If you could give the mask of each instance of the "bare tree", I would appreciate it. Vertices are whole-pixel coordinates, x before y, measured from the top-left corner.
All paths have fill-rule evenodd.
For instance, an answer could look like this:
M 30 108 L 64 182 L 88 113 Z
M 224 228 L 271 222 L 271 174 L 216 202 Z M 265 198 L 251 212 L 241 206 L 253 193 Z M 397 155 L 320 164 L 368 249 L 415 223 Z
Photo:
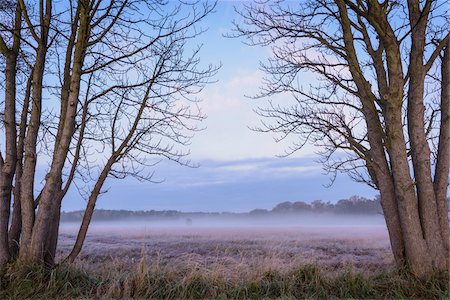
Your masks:
M 278 93 L 289 93 L 295 98 L 284 105 L 271 102 L 269 107 L 259 109 L 259 114 L 265 118 L 261 131 L 278 133 L 281 139 L 294 134 L 300 141 L 292 146 L 288 154 L 298 150 L 308 141 L 320 146 L 325 166 L 331 173 L 346 172 L 356 180 L 364 182 L 379 190 L 394 257 L 399 266 L 408 266 L 416 276 L 427 276 L 433 269 L 448 270 L 448 219 L 446 201 L 449 165 L 449 151 L 448 62 L 449 24 L 445 17 L 445 3 L 438 1 L 383 1 L 320 0 L 304 1 L 297 5 L 282 2 L 249 4 L 238 11 L 245 24 L 235 23 L 235 36 L 247 37 L 250 45 L 271 46 L 273 57 L 261 67 L 267 74 L 259 97 L 269 97 Z M 318 78 L 309 87 L 302 85 L 300 80 L 304 75 Z M 438 145 L 437 152 L 433 154 L 433 145 Z M 434 101 L 438 96 L 442 100 Z
M 52 16 L 52 1 L 42 1 L 39 10 L 38 26 L 34 25 L 28 13 L 28 9 L 23 0 L 18 0 L 20 6 L 21 6 L 26 24 L 35 45 L 32 46 L 35 52 L 31 76 L 31 110 L 29 120 L 26 124 L 26 134 L 23 144 L 23 153 L 18 154 L 24 156 L 23 165 L 23 171 L 20 178 L 16 177 L 16 183 L 19 179 L 21 191 L 20 196 L 22 222 L 21 243 L 21 257 L 26 256 L 30 245 L 35 216 L 34 197 L 34 185 L 37 157 L 37 143 L 41 120 L 43 84 L 44 73 L 47 53 L 49 49 L 49 37 L 50 23 Z
M 21 41 L 20 34 L 22 20 L 21 15 L 21 10 L 19 5 L 15 5 L 8 1 L 1 4 L 12 13 L 9 24 L 7 22 L 0 35 L 0 52 L 5 61 L 5 66 L 4 109 L 2 113 L 5 136 L 5 143 L 4 154 L 0 154 L 0 268 L 3 268 L 10 259 L 8 231 L 12 189 L 17 157 L 16 146 L 16 123 L 15 119 L 16 109 L 15 105 L 16 97 L 16 73 L 17 63 Z
M 91 91 L 93 87 L 92 78 L 102 75 L 92 73 L 86 86 L 89 90 L 86 94 L 85 111 L 98 116 L 94 118 L 82 118 L 80 128 L 90 133 L 80 133 L 84 138 L 101 145 L 103 151 L 110 154 L 103 156 L 104 165 L 100 165 L 96 181 L 89 193 L 87 206 L 77 239 L 68 260 L 73 261 L 81 250 L 94 210 L 96 202 L 108 177 L 121 178 L 132 176 L 142 181 L 151 181 L 153 173 L 148 173 L 148 167 L 153 167 L 155 158 L 162 157 L 183 165 L 190 164 L 184 157 L 189 153 L 179 149 L 176 145 L 186 146 L 196 130 L 195 122 L 200 121 L 204 118 L 196 104 L 197 100 L 191 97 L 201 91 L 203 87 L 217 71 L 217 67 L 210 66 L 206 69 L 199 68 L 198 49 L 193 49 L 191 54 L 183 55 L 188 42 L 201 32 L 188 32 L 189 28 L 213 8 L 205 6 L 201 12 L 194 11 L 194 18 L 181 27 L 172 22 L 171 34 L 164 37 L 151 37 L 152 51 L 139 58 L 139 62 L 134 62 L 133 69 L 119 75 L 121 84 L 114 84 L 95 93 Z M 165 16 L 165 21 L 176 16 L 177 10 Z M 136 70 L 140 70 L 138 78 L 133 82 L 130 78 L 136 77 Z M 88 105 L 98 107 L 93 109 L 88 109 Z M 91 98 L 90 93 L 95 94 Z
M 198 56 L 200 48 L 194 45 L 196 37 L 204 31 L 198 25 L 216 6 L 210 3 L 166 3 L 162 1 L 124 0 L 113 1 L 83 0 L 54 5 L 52 0 L 40 0 L 37 5 L 22 0 L 10 1 L 9 9 L 15 13 L 15 21 L 11 17 L 0 20 L 0 25 L 7 36 L 0 41 L 1 51 L 6 60 L 5 111 L 5 152 L 0 179 L 2 184 L 0 264 L 2 268 L 10 259 L 10 250 L 15 255 L 18 250 L 20 259 L 54 264 L 58 235 L 61 204 L 71 186 L 78 180 L 87 181 L 89 200 L 80 233 L 70 259 L 75 258 L 82 246 L 97 199 L 108 176 L 123 178 L 129 175 L 142 180 L 151 180 L 146 174 L 155 161 L 155 157 L 171 159 L 183 164 L 189 163 L 184 158 L 188 153 L 178 146 L 186 146 L 196 129 L 195 123 L 203 119 L 195 96 L 217 71 L 218 66 L 201 66 Z M 18 70 L 15 61 L 20 53 L 24 54 L 23 60 L 27 67 L 21 69 L 25 80 L 19 84 L 14 81 Z M 39 160 L 49 162 L 45 178 L 39 179 L 36 165 Z M 9 214 L 13 178 L 15 179 L 13 217 L 8 236 Z M 23 103 L 18 102 L 15 92 L 16 87 L 23 87 Z M 22 113 L 16 125 L 16 105 L 21 108 Z

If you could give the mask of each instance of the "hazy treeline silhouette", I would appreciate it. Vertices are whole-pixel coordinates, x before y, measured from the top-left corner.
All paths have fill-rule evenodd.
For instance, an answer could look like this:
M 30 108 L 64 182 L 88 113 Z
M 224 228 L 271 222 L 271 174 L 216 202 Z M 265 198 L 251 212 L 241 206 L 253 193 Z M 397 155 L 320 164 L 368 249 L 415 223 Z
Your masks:
M 94 212 L 93 217 L 93 221 L 108 221 L 124 219 L 131 219 L 136 220 L 141 219 L 154 219 L 152 220 L 204 217 L 226 216 L 230 217 L 268 215 L 292 214 L 311 213 L 324 213 L 347 214 L 381 214 L 382 210 L 379 198 L 371 199 L 359 196 L 353 196 L 347 199 L 341 199 L 335 203 L 327 202 L 320 200 L 315 200 L 310 203 L 299 201 L 292 202 L 288 201 L 282 202 L 278 204 L 270 210 L 266 209 L 255 209 L 244 213 L 222 212 L 182 212 L 174 210 L 164 210 L 160 211 L 152 210 L 148 211 L 112 210 L 107 210 L 99 209 Z M 61 216 L 61 220 L 67 222 L 73 222 L 80 221 L 83 217 L 83 211 L 73 211 L 71 212 L 62 212 Z
M 341 199 L 335 203 L 327 202 L 320 200 L 316 200 L 310 203 L 307 203 L 302 201 L 290 202 L 288 201 L 280 203 L 273 208 L 269 213 L 299 213 L 303 212 L 322 213 L 328 212 L 326 213 L 365 214 L 378 214 L 382 213 L 382 210 L 379 198 L 369 199 L 358 196 L 353 196 L 348 199 Z M 250 214 L 264 213 L 264 210 L 252 210 Z

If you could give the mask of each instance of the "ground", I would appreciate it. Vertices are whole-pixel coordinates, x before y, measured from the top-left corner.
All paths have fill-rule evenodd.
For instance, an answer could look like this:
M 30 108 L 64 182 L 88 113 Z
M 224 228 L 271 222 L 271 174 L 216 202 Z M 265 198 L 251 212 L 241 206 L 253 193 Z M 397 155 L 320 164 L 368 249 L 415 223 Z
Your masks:
M 137 263 L 143 256 L 150 262 L 157 260 L 162 263 L 178 262 L 182 261 L 205 266 L 219 264 L 224 265 L 231 269 L 244 265 L 251 266 L 263 265 L 281 269 L 303 264 L 317 264 L 332 270 L 350 267 L 355 270 L 366 272 L 389 269 L 394 265 L 386 229 L 383 225 L 355 226 L 319 226 L 315 227 L 297 226 L 210 226 L 177 226 L 152 228 L 145 226 L 106 226 L 98 223 L 93 225 L 86 240 L 85 245 L 79 257 L 80 262 L 86 261 L 92 266 L 109 261 L 130 264 Z M 62 258 L 70 251 L 75 239 L 76 229 L 71 226 L 62 226 L 58 253 Z
M 341 222 L 337 225 L 330 217 L 294 223 L 291 219 L 272 222 L 263 218 L 256 222 L 211 222 L 185 221 L 162 223 L 129 221 L 125 222 L 96 222 L 92 224 L 82 252 L 73 264 L 60 264 L 51 269 L 38 265 L 23 264 L 19 261 L 11 266 L 2 277 L 0 288 L 0 299 L 70 299 L 74 298 L 115 299 L 329 299 L 410 299 L 449 299 L 448 274 L 437 273 L 424 280 L 417 279 L 406 270 L 397 270 L 394 265 L 386 229 L 381 218 L 376 222 Z M 61 223 L 57 262 L 66 257 L 75 241 L 78 226 L 68 223 Z

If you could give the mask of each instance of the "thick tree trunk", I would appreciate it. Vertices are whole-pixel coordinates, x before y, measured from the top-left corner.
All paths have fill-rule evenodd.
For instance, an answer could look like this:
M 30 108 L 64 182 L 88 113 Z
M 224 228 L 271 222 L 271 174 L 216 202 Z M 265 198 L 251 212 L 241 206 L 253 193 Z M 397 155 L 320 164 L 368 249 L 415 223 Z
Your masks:
M 381 199 L 381 203 L 389 235 L 392 250 L 397 267 L 403 267 L 406 261 L 405 254 L 405 248 L 401 226 L 400 219 L 393 181 L 384 149 L 384 143 L 383 133 L 377 113 L 374 104 L 367 110 L 366 117 L 366 121 L 368 133 L 368 137 L 371 148 L 370 153 L 371 160 L 369 168 L 373 171 L 371 176 L 373 176 L 373 180 L 380 192 Z
M 22 213 L 22 221 L 23 219 L 22 231 L 21 248 L 20 255 L 22 258 L 26 257 L 30 245 L 35 216 L 34 198 L 34 185 L 37 157 L 37 141 L 40 125 L 42 101 L 42 79 L 44 71 L 45 59 L 45 44 L 39 48 L 33 72 L 32 97 L 32 106 L 30 119 L 24 144 L 25 155 L 22 179 L 22 193 L 21 197 Z
M 360 68 L 356 51 L 348 12 L 344 1 L 335 1 L 339 9 L 340 19 L 347 56 L 347 60 L 350 72 L 361 96 L 362 111 L 366 121 L 368 138 L 370 146 L 368 168 L 373 171 L 374 180 L 380 191 L 382 204 L 394 256 L 397 264 L 401 265 L 405 263 L 405 247 L 396 197 L 395 190 L 388 164 L 384 148 L 385 147 L 384 136 L 377 110 L 375 106 L 376 99 L 371 90 L 371 86 L 364 76 L 363 72 Z M 395 62 L 391 64 L 390 77 L 403 80 L 401 69 L 401 63 Z M 386 92 L 387 87 L 383 85 L 383 92 Z M 386 78 L 380 78 L 379 82 L 383 82 Z M 381 68 L 377 71 L 382 74 Z M 395 54 L 394 49 L 390 52 Z
M 438 212 L 432 177 L 431 173 L 430 150 L 425 132 L 425 122 L 424 118 L 425 112 L 424 102 L 425 74 L 425 68 L 423 64 L 425 41 L 426 23 L 420 22 L 413 17 L 414 13 L 410 12 L 410 17 L 417 25 L 412 28 L 412 43 L 410 55 L 409 68 L 410 80 L 409 82 L 407 108 L 408 130 L 411 149 L 411 154 L 416 186 L 417 196 L 419 207 L 419 214 L 423 232 L 427 245 L 429 255 L 433 262 L 433 266 L 439 270 L 447 270 L 447 255 L 440 230 Z
M 14 199 L 12 216 L 11 223 L 8 234 L 9 242 L 9 246 L 10 254 L 12 259 L 16 258 L 19 252 L 20 244 L 20 239 L 22 223 L 20 198 L 16 198 L 17 194 L 19 197 L 21 193 L 16 191 L 17 187 L 17 180 L 16 182 L 13 193 L 14 195 Z M 16 168 L 16 177 L 18 170 Z
M 5 162 L 1 158 L 0 166 L 1 170 L 0 177 L 0 239 L 0 269 L 1 271 L 10 260 L 9 244 L 8 231 L 10 212 L 12 181 L 13 177 L 11 173 L 11 169 L 12 162 Z
M 71 74 L 72 58 L 73 52 L 75 45 L 78 29 L 78 24 L 80 16 L 80 5 L 78 5 L 71 25 L 71 33 L 69 37 L 68 42 L 66 49 L 64 65 L 63 82 L 61 89 L 61 99 L 60 116 L 58 126 L 58 128 L 63 128 L 67 110 L 68 100 L 70 94 Z M 55 146 L 54 150 L 55 152 L 59 144 L 61 138 L 62 130 L 58 130 L 55 140 Z
M 434 187 L 438 210 L 439 222 L 441 233 L 447 253 L 450 251 L 449 246 L 450 232 L 449 227 L 448 208 L 447 197 L 450 161 L 450 42 L 444 50 L 444 56 L 442 60 L 441 71 L 442 76 L 441 89 L 441 122 L 438 149 L 437 160 L 434 179 Z
M 391 247 L 397 267 L 401 268 L 405 265 L 406 261 L 405 254 L 405 249 L 399 214 L 398 211 L 394 186 L 391 178 L 382 178 L 378 184 L 381 198 L 381 204 L 385 218 L 385 220 L 389 235 Z
M 12 184 L 17 161 L 16 128 L 15 104 L 16 98 L 16 82 L 17 60 L 20 44 L 20 34 L 22 18 L 22 12 L 19 4 L 16 4 L 13 41 L 11 49 L 7 49 L 3 39 L 1 44 L 0 51 L 6 57 L 5 76 L 4 125 L 5 131 L 5 157 L 0 156 L 0 270 L 3 269 L 10 258 L 8 229 L 10 213 L 11 197 L 13 185 Z
M 33 260 L 44 261 L 44 257 L 47 259 L 51 258 L 53 245 L 51 235 L 55 230 L 53 224 L 55 213 L 60 207 L 60 202 L 59 195 L 61 191 L 62 183 L 62 173 L 69 149 L 75 128 L 75 120 L 77 112 L 77 107 L 80 88 L 80 83 L 82 71 L 82 67 L 86 50 L 89 33 L 89 25 L 90 19 L 83 3 L 78 3 L 82 6 L 80 16 L 80 23 L 74 55 L 73 64 L 67 108 L 62 128 L 58 127 L 58 131 L 61 131 L 60 138 L 55 150 L 50 171 L 47 175 L 47 180 L 41 194 L 39 208 L 32 234 L 30 254 Z
M 411 178 L 402 126 L 401 99 L 396 98 L 396 103 L 388 104 L 386 111 L 387 137 L 388 149 L 393 177 L 394 187 L 398 205 L 400 219 L 405 247 L 406 262 L 412 273 L 419 277 L 425 277 L 432 273 L 432 261 L 428 253 L 428 248 L 424 238 L 419 216 L 417 200 L 413 182 Z
M 12 185 L 16 164 L 17 155 L 16 146 L 15 98 L 16 96 L 16 74 L 17 54 L 12 51 L 7 51 L 9 52 L 6 56 L 5 85 L 5 102 L 4 117 L 5 139 L 5 159 L 1 158 L 0 167 L 0 268 L 1 270 L 10 259 L 8 230 L 9 224 L 10 210 L 12 189 L 13 185 Z
M 53 212 L 56 197 L 55 196 L 58 192 L 61 186 L 61 182 L 54 178 L 48 178 L 41 195 L 38 212 L 33 229 L 29 251 L 27 253 L 27 257 L 38 262 L 44 262 L 44 256 L 49 251 L 48 247 L 48 243 L 52 229 L 52 223 L 54 215 Z
M 53 266 L 55 263 L 56 254 L 59 231 L 60 219 L 61 202 L 62 198 L 60 196 L 59 198 L 59 205 L 55 207 L 55 208 L 53 212 L 53 218 L 51 222 L 49 233 L 49 239 L 47 242 L 47 246 L 48 250 L 45 253 L 44 258 L 44 262 L 45 262 L 47 266 Z
M 36 57 L 35 64 L 33 68 L 32 79 L 32 88 L 31 93 L 32 105 L 30 119 L 27 129 L 27 133 L 24 143 L 24 165 L 23 170 L 21 203 L 22 209 L 22 237 L 21 242 L 20 257 L 24 258 L 28 257 L 28 253 L 30 246 L 35 217 L 34 192 L 34 185 L 37 157 L 37 142 L 41 120 L 43 79 L 48 48 L 48 38 L 49 30 L 52 14 L 52 0 L 46 0 L 45 11 L 42 6 L 40 12 L 40 34 L 38 42 L 38 47 L 36 51 Z

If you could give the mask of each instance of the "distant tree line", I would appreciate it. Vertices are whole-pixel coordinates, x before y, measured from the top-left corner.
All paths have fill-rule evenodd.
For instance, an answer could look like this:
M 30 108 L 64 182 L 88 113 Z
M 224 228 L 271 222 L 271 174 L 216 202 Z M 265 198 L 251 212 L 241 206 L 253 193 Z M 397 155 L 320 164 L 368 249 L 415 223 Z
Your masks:
M 294 202 L 286 201 L 278 204 L 270 210 L 264 209 L 255 209 L 247 213 L 215 212 L 182 212 L 174 210 L 164 210 L 160 211 L 152 210 L 148 211 L 110 210 L 104 210 L 100 209 L 93 212 L 93 221 L 109 221 L 123 219 L 131 219 L 135 220 L 150 219 L 173 219 L 202 217 L 225 216 L 225 217 L 270 215 L 308 213 L 324 213 L 347 214 L 382 214 L 382 210 L 379 197 L 372 199 L 359 196 L 353 196 L 347 199 L 341 199 L 335 203 L 327 202 L 320 200 L 315 200 L 310 203 L 299 201 Z M 70 212 L 62 212 L 61 221 L 72 222 L 80 221 L 83 217 L 83 211 L 74 211 Z
M 358 196 L 353 196 L 348 199 L 341 199 L 335 203 L 327 202 L 320 200 L 315 200 L 310 203 L 307 203 L 303 201 L 290 202 L 288 201 L 280 203 L 274 207 L 271 211 L 258 209 L 251 211 L 250 214 L 254 215 L 258 214 L 271 213 L 283 214 L 290 213 L 327 213 L 350 214 L 381 214 L 382 210 L 379 198 L 369 199 Z
M 180 215 L 179 211 L 172 210 L 154 211 L 156 210 L 145 211 L 113 210 L 109 210 L 99 209 L 94 211 L 92 219 L 95 221 L 108 221 L 122 219 L 133 219 L 156 218 L 171 218 L 176 217 Z M 74 222 L 82 220 L 84 213 L 81 209 L 77 211 L 67 212 L 62 212 L 61 219 L 68 222 Z

